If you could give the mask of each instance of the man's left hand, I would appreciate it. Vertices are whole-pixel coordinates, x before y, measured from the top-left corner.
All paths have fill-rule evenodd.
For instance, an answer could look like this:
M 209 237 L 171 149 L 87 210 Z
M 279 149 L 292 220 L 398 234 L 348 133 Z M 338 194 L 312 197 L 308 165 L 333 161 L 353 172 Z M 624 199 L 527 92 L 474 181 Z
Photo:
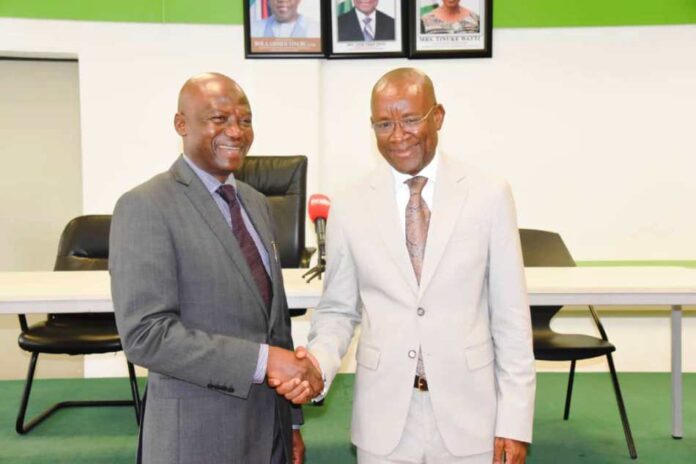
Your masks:
M 300 430 L 293 430 L 292 441 L 292 464 L 304 464 L 305 448 L 303 439 Z
M 526 442 L 519 441 L 509 438 L 495 437 L 493 464 L 524 464 L 526 457 L 528 445 Z

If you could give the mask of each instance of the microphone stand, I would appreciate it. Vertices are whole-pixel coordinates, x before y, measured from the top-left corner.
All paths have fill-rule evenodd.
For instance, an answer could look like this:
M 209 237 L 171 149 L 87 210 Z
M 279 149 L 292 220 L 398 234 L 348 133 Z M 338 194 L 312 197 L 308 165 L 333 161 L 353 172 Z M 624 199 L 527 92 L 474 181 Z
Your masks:
M 306 278 L 306 282 L 308 283 L 315 278 L 321 279 L 322 274 L 325 270 L 326 266 L 326 255 L 325 236 L 326 218 L 320 218 L 315 221 L 315 226 L 317 235 L 318 257 L 317 264 L 302 275 L 303 278 Z
M 321 280 L 322 274 L 325 270 L 325 258 L 320 255 L 317 265 L 310 269 L 301 276 L 306 279 L 307 283 L 311 282 L 315 277 Z

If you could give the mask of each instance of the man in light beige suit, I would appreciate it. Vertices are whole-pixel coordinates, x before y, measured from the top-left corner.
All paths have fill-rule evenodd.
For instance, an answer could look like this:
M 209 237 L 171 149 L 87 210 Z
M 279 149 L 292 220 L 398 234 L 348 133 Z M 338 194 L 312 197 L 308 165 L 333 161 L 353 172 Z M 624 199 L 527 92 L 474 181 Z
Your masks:
M 359 322 L 363 327 L 358 349 L 351 439 L 358 448 L 359 463 L 523 463 L 532 434 L 535 382 L 530 319 L 513 199 L 508 183 L 446 156 L 437 149 L 438 136 L 446 111 L 436 100 L 432 82 L 424 73 L 413 69 L 396 69 L 381 77 L 372 92 L 372 124 L 380 151 L 387 163 L 333 202 L 327 233 L 327 266 L 323 296 L 313 316 L 308 350 L 323 371 L 329 388 Z M 309 396 L 299 387 L 289 390 L 287 384 L 278 390 L 297 402 Z

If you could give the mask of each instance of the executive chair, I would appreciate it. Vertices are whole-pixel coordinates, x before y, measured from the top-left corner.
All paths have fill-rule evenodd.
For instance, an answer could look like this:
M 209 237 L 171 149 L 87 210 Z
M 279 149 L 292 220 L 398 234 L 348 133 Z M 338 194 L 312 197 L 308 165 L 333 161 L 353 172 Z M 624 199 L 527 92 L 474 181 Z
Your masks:
M 134 406 L 136 421 L 139 425 L 140 398 L 133 364 L 127 362 L 131 390 L 132 400 L 66 401 L 55 404 L 25 424 L 25 418 L 37 361 L 40 353 L 79 355 L 115 352 L 123 350 L 117 330 L 113 313 L 72 313 L 70 314 L 49 314 L 47 320 L 28 326 L 25 315 L 19 315 L 21 331 L 18 341 L 20 348 L 31 353 L 31 357 L 25 386 L 16 423 L 16 431 L 20 434 L 27 433 L 59 409 L 70 407 L 109 406 Z M 111 215 L 88 215 L 75 218 L 68 223 L 61 236 L 54 271 L 66 271 L 107 270 L 109 234 Z
M 608 339 L 606 332 L 593 306 L 588 307 L 601 338 L 580 334 L 555 333 L 550 326 L 551 319 L 563 306 L 532 306 L 531 313 L 535 359 L 547 361 L 571 361 L 563 419 L 568 421 L 576 362 L 583 359 L 606 356 L 630 457 L 636 459 L 637 455 L 612 356 L 616 348 Z M 577 266 L 559 234 L 547 231 L 527 229 L 519 229 L 524 263 L 525 267 L 572 267 Z
M 247 183 L 266 196 L 269 202 L 272 216 L 276 225 L 277 246 L 281 264 L 283 268 L 308 268 L 311 257 L 315 249 L 305 247 L 306 194 L 307 160 L 306 156 L 247 156 L 241 168 L 235 172 L 235 178 Z M 307 309 L 290 309 L 290 315 L 293 317 L 305 314 Z

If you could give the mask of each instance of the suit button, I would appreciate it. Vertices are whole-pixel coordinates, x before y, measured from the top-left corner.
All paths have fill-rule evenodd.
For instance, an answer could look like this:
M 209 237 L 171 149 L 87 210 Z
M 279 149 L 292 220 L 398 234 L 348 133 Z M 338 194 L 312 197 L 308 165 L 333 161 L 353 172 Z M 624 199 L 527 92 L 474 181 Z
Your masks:
M 413 359 L 415 358 L 417 353 L 416 352 L 415 350 L 410 350 L 408 353 L 409 358 Z
M 425 313 L 425 309 L 421 307 L 420 306 L 417 310 L 418 317 L 419 316 L 423 316 Z

